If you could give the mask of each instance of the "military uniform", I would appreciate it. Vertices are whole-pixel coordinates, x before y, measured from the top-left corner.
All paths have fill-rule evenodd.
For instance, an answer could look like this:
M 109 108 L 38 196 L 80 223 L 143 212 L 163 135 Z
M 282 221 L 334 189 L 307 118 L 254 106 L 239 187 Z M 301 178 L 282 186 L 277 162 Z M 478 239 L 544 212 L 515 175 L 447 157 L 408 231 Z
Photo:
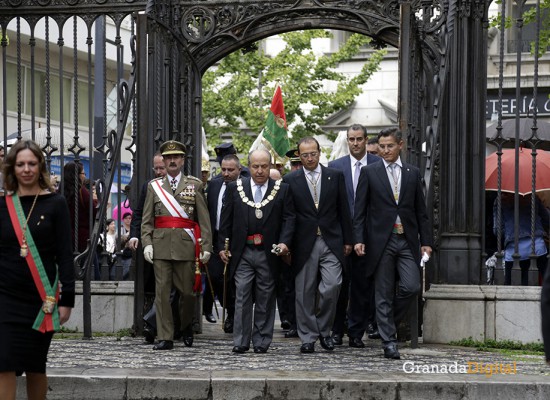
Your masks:
M 173 341 L 174 327 L 170 303 L 170 292 L 173 285 L 180 293 L 181 328 L 191 332 L 195 305 L 195 297 L 193 293 L 193 286 L 195 278 L 196 245 L 190 235 L 178 222 L 197 223 L 200 228 L 203 251 L 212 252 L 210 220 L 201 180 L 191 176 L 186 176 L 182 174 L 174 192 L 170 184 L 170 176 L 155 179 L 149 182 L 143 211 L 142 230 L 142 244 L 144 248 L 148 245 L 153 245 L 153 263 L 155 275 L 156 291 L 155 303 L 157 310 L 157 336 L 160 341 Z M 153 186 L 160 184 L 165 193 L 172 194 L 171 200 L 180 205 L 187 215 L 187 219 L 173 216 Z M 180 143 L 174 142 L 183 147 Z

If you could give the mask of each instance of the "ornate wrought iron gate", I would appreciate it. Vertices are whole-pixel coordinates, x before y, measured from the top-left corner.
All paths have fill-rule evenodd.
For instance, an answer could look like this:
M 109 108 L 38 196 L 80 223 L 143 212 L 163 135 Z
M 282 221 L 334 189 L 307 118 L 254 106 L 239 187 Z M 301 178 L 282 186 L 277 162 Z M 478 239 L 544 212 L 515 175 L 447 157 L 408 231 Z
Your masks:
M 380 47 L 389 44 L 400 48 L 400 82 L 399 111 L 401 127 L 407 137 L 407 159 L 423 168 L 428 201 L 431 206 L 441 259 L 434 278 L 445 282 L 475 283 L 480 279 L 483 185 L 484 124 L 487 18 L 487 2 L 476 0 L 407 1 L 389 0 L 378 2 L 356 0 L 202 1 L 112 1 L 0 0 L 0 15 L 3 81 L 3 138 L 6 143 L 10 132 L 16 132 L 16 140 L 27 127 L 32 137 L 37 138 L 36 127 L 43 124 L 47 130 L 42 144 L 51 163 L 56 155 L 62 159 L 69 154 L 77 160 L 87 153 L 94 180 L 102 177 L 109 187 L 118 174 L 119 155 L 127 148 L 133 166 L 132 197 L 137 197 L 139 188 L 151 176 L 150 167 L 154 151 L 162 141 L 171 138 L 181 140 L 190 147 L 185 172 L 196 173 L 200 170 L 201 124 L 201 77 L 208 67 L 228 54 L 259 39 L 291 30 L 322 28 L 346 30 L 371 36 Z M 115 89 L 113 114 L 107 111 L 108 90 L 106 82 Z M 95 252 L 100 226 L 96 223 L 92 232 L 90 255 Z M 144 294 L 138 290 L 135 324 L 141 326 L 140 309 Z M 106 195 L 101 202 L 98 219 L 103 222 L 108 200 Z M 39 92 L 36 75 L 43 71 L 44 96 Z M 59 143 L 53 141 L 52 128 L 58 126 L 61 131 Z M 138 262 L 136 288 L 141 286 L 142 265 Z M 57 43 L 52 45 L 52 26 L 57 26 Z M 109 57 L 106 48 L 112 44 L 115 55 Z M 93 257 L 84 258 L 90 272 Z M 106 122 L 107 115 L 113 115 L 114 125 Z M 89 137 L 86 145 L 80 132 Z M 10 80 L 13 64 L 15 81 Z M 44 115 L 37 115 L 43 105 Z

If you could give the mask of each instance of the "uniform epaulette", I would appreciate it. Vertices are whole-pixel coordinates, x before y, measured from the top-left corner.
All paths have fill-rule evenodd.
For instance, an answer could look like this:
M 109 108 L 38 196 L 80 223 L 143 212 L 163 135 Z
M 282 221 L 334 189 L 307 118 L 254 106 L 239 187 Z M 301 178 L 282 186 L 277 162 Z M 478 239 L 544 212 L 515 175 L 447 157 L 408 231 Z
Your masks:
M 191 175 L 187 175 L 187 177 L 190 181 L 191 180 L 197 181 L 202 183 L 202 179 L 201 181 L 200 179 L 196 177 Z
M 148 182 L 151 183 L 157 180 L 161 180 L 165 177 L 157 177 L 152 179 Z

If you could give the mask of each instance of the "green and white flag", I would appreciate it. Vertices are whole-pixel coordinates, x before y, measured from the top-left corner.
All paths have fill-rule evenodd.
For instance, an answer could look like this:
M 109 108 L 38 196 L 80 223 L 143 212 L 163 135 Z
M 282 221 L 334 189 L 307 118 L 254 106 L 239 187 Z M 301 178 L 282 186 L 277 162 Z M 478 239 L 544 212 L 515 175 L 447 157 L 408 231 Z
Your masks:
M 283 101 L 281 88 L 277 85 L 268 114 L 265 126 L 262 132 L 264 145 L 282 159 L 284 159 L 286 154 L 290 147 L 287 129 L 287 124 Z

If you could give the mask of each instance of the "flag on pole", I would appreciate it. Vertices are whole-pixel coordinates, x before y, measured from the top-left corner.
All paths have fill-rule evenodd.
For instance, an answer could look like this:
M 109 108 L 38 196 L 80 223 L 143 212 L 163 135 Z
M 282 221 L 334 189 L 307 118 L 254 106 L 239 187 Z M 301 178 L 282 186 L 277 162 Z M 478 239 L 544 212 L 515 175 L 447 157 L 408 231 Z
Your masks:
M 264 145 L 270 150 L 271 150 L 282 159 L 283 159 L 290 147 L 287 130 L 287 124 L 283 101 L 281 87 L 277 85 L 268 114 L 265 126 L 262 132 Z

